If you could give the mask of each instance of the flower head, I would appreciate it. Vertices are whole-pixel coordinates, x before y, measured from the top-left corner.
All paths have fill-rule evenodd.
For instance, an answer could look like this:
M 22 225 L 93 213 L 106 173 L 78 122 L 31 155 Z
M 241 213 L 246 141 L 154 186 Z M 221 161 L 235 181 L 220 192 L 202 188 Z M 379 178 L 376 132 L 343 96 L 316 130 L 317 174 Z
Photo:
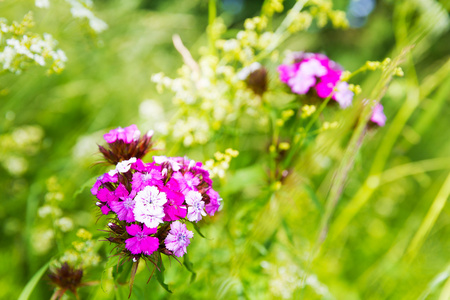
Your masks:
M 124 128 L 120 127 L 112 130 L 103 136 L 107 144 L 105 147 L 99 146 L 100 151 L 108 162 L 115 165 L 121 161 L 128 160 L 133 157 L 139 159 L 145 156 L 151 150 L 153 133 L 150 132 L 140 137 L 140 132 L 135 125 Z
M 193 236 L 193 232 L 187 230 L 186 225 L 178 221 L 174 221 L 170 226 L 171 230 L 164 241 L 167 249 L 172 251 L 174 255 L 180 257 L 187 253 L 186 248 L 190 243 L 190 240 Z
M 163 222 L 162 218 L 164 217 L 163 205 L 167 202 L 167 198 L 165 192 L 160 192 L 156 186 L 147 186 L 135 196 L 135 206 L 133 210 L 136 221 L 142 222 L 148 227 L 156 227 Z
M 124 221 L 131 223 L 131 222 L 135 222 L 134 212 L 133 212 L 135 204 L 134 198 L 137 192 L 133 191 L 130 194 L 123 184 L 119 184 L 115 191 L 115 194 L 118 198 L 110 202 L 109 205 L 112 211 L 116 213 L 119 220 Z
M 141 134 L 136 125 L 133 124 L 125 128 L 118 127 L 118 128 L 112 130 L 104 135 L 104 138 L 107 143 L 113 143 L 117 141 L 121 141 L 127 144 L 129 144 L 133 142 L 138 140 Z
M 286 63 L 279 66 L 278 71 L 280 75 L 280 81 L 288 85 L 293 93 L 300 94 L 305 94 L 311 91 L 313 87 L 320 98 L 328 98 L 335 89 L 335 92 L 331 98 L 338 102 L 341 108 L 346 108 L 351 104 L 354 93 L 348 89 L 348 83 L 339 81 L 342 74 L 342 68 L 335 62 L 331 60 L 326 56 L 322 54 L 298 52 L 291 55 L 290 59 Z
M 125 241 L 126 247 L 132 254 L 140 254 L 142 253 L 146 255 L 150 255 L 159 248 L 159 239 L 156 237 L 149 236 L 157 232 L 157 228 L 149 228 L 144 225 L 143 228 L 140 225 L 134 224 L 126 227 L 127 233 L 133 237 L 128 239 Z
M 197 222 L 202 219 L 202 216 L 206 216 L 206 212 L 204 210 L 205 203 L 202 199 L 202 195 L 198 192 L 194 191 L 189 191 L 186 196 L 186 202 L 189 206 L 188 207 L 188 213 L 187 217 L 189 221 L 193 222 Z

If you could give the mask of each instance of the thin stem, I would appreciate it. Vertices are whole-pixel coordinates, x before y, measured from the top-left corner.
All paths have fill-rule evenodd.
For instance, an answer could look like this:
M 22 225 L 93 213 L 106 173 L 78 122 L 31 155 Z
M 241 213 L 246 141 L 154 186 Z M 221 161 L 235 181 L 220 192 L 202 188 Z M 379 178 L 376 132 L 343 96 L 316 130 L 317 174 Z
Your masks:
M 208 35 L 210 51 L 211 53 L 215 53 L 216 52 L 213 28 L 217 14 L 217 11 L 216 0 L 209 0 L 208 11 Z
M 406 252 L 406 260 L 410 262 L 414 259 L 425 240 L 427 236 L 431 230 L 444 207 L 450 194 L 450 173 L 449 173 L 431 206 L 427 214 L 421 224 L 419 228 L 413 238 Z
M 286 32 L 288 27 L 290 26 L 295 19 L 296 15 L 301 11 L 308 0 L 300 0 L 295 3 L 292 9 L 291 9 L 273 35 L 274 37 L 271 43 L 260 53 L 255 57 L 255 61 L 259 61 L 266 57 L 284 41 L 291 35 Z

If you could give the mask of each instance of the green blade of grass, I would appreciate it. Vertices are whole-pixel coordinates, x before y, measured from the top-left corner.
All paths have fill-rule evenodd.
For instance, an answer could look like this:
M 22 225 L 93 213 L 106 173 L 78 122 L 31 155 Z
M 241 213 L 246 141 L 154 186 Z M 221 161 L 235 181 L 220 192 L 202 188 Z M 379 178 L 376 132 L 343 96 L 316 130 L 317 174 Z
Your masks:
M 406 252 L 406 258 L 409 262 L 414 259 L 424 242 L 427 236 L 436 222 L 437 219 L 445 205 L 450 194 L 450 172 L 432 204 L 427 214 L 421 224 L 419 228 L 413 238 Z
M 50 264 L 51 260 L 50 260 L 36 272 L 26 285 L 19 297 L 18 300 L 25 300 L 29 299 L 30 296 L 39 281 L 48 268 Z

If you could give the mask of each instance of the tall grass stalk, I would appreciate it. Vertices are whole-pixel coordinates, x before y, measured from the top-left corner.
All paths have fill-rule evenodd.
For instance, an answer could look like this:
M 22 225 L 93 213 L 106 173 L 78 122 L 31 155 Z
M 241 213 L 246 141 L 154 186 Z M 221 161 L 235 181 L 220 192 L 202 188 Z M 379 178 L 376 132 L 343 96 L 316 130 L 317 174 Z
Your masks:
M 450 172 L 432 204 L 427 214 L 421 224 L 419 228 L 413 238 L 407 250 L 405 258 L 407 261 L 411 262 L 416 256 L 427 236 L 436 222 L 437 219 L 441 213 L 450 195 Z

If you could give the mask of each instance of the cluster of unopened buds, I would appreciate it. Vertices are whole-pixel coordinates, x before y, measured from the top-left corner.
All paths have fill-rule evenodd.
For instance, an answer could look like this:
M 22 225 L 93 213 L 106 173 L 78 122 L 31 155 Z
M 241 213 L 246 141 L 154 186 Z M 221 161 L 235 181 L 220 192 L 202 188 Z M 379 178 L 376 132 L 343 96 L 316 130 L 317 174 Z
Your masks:
M 107 215 L 110 219 L 107 241 L 116 244 L 117 254 L 122 258 L 131 259 L 136 263 L 142 258 L 155 263 L 157 253 L 161 253 L 170 256 L 182 257 L 194 233 L 186 228 L 186 222 L 198 222 L 207 214 L 212 216 L 219 208 L 221 199 L 216 191 L 212 187 L 212 182 L 208 172 L 204 168 L 201 162 L 196 162 L 185 157 L 176 157 L 154 156 L 153 162 L 145 163 L 140 159 L 151 150 L 153 133 L 150 132 L 141 137 L 140 132 L 134 124 L 126 128 L 116 128 L 103 136 L 107 143 L 106 147 L 99 146 L 101 152 L 107 161 L 116 165 L 114 169 L 100 176 L 90 191 L 99 199 L 96 204 L 100 209 L 102 214 Z

